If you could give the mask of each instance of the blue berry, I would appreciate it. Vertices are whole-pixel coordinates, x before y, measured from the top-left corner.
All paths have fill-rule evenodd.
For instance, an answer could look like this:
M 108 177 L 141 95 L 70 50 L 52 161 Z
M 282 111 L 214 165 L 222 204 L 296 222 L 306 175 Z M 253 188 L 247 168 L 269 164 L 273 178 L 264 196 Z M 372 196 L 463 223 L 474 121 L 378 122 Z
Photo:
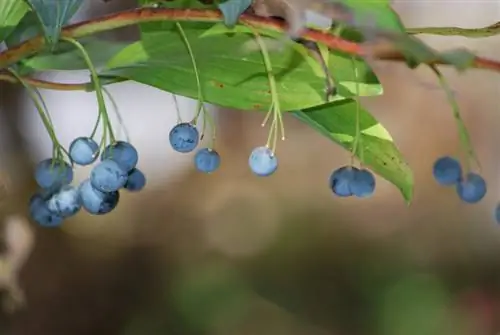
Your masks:
M 56 189 L 71 183 L 73 179 L 73 170 L 71 166 L 67 163 L 62 161 L 55 161 L 52 159 L 47 159 L 38 163 L 35 169 L 35 179 L 37 183 L 41 188 L 46 189 Z
M 354 170 L 354 177 L 350 184 L 350 189 L 353 195 L 360 198 L 363 198 L 371 196 L 374 193 L 376 184 L 374 176 L 371 172 L 365 169 L 359 170 Z
M 99 215 L 106 214 L 112 211 L 117 206 L 120 196 L 118 191 L 112 192 L 102 192 L 94 188 L 91 183 L 89 179 L 87 179 L 80 184 L 79 189 L 80 196 L 83 208 L 88 212 L 95 215 Z
M 454 185 L 461 181 L 462 175 L 462 171 L 461 166 L 459 161 L 451 157 L 445 156 L 440 158 L 434 163 L 433 170 L 433 175 L 435 179 L 440 185 L 447 186 Z
M 135 168 L 129 172 L 127 181 L 123 187 L 129 191 L 139 191 L 141 190 L 145 187 L 146 181 L 145 175 L 139 169 Z
M 334 194 L 341 197 L 349 197 L 353 195 L 352 187 L 353 181 L 354 183 L 355 175 L 360 171 L 356 167 L 350 166 L 344 166 L 333 171 L 330 177 L 329 182 L 330 187 Z
M 456 189 L 459 196 L 462 201 L 469 203 L 477 203 L 486 195 L 487 189 L 486 183 L 484 179 L 479 175 L 471 172 L 467 174 L 463 180 L 457 184 Z
M 211 173 L 218 169 L 220 165 L 220 157 L 218 153 L 214 150 L 207 148 L 201 148 L 196 154 L 194 158 L 195 166 L 198 171 L 206 173 Z
M 277 170 L 278 166 L 278 162 L 277 158 L 269 148 L 262 146 L 254 149 L 251 153 L 249 157 L 249 165 L 252 172 L 258 176 L 269 176 L 273 174 Z
M 50 197 L 47 203 L 48 209 L 52 212 L 64 218 L 72 216 L 76 214 L 80 210 L 81 206 L 81 200 L 79 194 L 78 189 L 69 185 L 65 185 Z
M 105 148 L 101 156 L 101 161 L 108 160 L 112 160 L 119 164 L 122 168 L 124 170 L 127 172 L 131 171 L 137 165 L 138 159 L 138 153 L 135 147 L 129 143 L 124 141 L 118 141 L 110 145 Z
M 31 197 L 29 203 L 29 209 L 30 217 L 37 223 L 41 226 L 48 227 L 56 227 L 60 226 L 63 222 L 63 218 L 60 216 L 49 210 L 47 203 L 47 195 L 37 193 Z
M 78 137 L 71 143 L 69 149 L 69 153 L 71 160 L 75 163 L 83 166 L 91 164 L 96 160 L 99 154 L 99 145 L 92 139 L 88 137 Z
M 92 169 L 90 176 L 90 180 L 94 188 L 102 192 L 113 192 L 118 190 L 124 186 L 127 181 L 128 177 L 127 171 L 124 170 L 119 164 L 112 160 L 103 160 Z
M 189 123 L 181 123 L 173 127 L 169 134 L 169 140 L 172 147 L 175 151 L 182 153 L 187 153 L 193 151 L 197 146 L 199 142 L 199 133 L 196 127 Z

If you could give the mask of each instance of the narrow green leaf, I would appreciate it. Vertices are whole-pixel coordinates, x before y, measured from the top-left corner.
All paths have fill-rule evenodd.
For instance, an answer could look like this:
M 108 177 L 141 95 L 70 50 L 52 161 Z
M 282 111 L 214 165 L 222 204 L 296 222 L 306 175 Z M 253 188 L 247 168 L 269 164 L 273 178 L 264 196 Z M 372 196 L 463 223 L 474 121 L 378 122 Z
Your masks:
M 361 141 L 357 156 L 365 166 L 369 167 L 373 172 L 395 185 L 400 191 L 407 203 L 411 202 L 413 194 L 413 174 L 388 132 L 367 110 L 361 108 L 360 117 Z M 293 115 L 319 132 L 348 150 L 352 151 L 356 132 L 356 104 L 354 100 L 349 99 L 343 101 L 294 112 Z
M 5 40 L 15 28 L 29 9 L 25 2 L 21 0 L 0 0 L 0 42 Z
M 26 0 L 36 12 L 41 24 L 48 43 L 53 46 L 58 42 L 62 26 L 73 16 L 83 3 L 83 0 Z
M 238 49 L 234 50 L 234 46 L 241 46 L 254 38 L 247 34 L 237 34 L 229 35 L 223 34 L 201 37 L 204 31 L 195 29 L 185 29 L 199 68 L 203 91 L 207 102 L 239 109 L 267 111 L 271 101 L 268 81 L 260 52 L 246 52 Z M 191 60 L 180 37 L 176 32 L 162 32 L 148 33 L 144 40 L 133 44 L 114 57 L 107 65 L 108 70 L 104 74 L 120 76 L 162 89 L 173 93 L 196 98 L 197 89 Z M 325 103 L 325 78 L 316 75 L 304 55 L 293 48 L 288 48 L 282 52 L 270 52 L 273 69 L 278 83 L 278 93 L 283 111 L 302 109 Z M 359 79 L 355 78 L 350 58 L 332 52 L 329 57 L 329 66 L 339 86 L 340 95 L 336 96 L 337 101 L 353 95 L 351 83 L 357 80 L 368 86 L 362 88 L 362 94 L 379 95 L 383 90 L 374 88 L 380 84 L 368 65 L 360 59 L 355 62 L 359 72 Z M 291 69 L 292 61 L 296 64 Z

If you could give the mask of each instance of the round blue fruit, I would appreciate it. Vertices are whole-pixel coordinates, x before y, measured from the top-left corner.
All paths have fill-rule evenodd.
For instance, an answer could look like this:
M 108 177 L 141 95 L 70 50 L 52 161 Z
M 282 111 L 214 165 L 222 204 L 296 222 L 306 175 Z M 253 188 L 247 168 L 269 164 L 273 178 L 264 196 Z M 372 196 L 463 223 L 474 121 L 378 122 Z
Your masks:
M 102 192 L 94 188 L 91 183 L 89 179 L 87 179 L 80 184 L 79 189 L 80 197 L 83 208 L 88 212 L 95 215 L 101 215 L 106 214 L 110 212 L 115 209 L 118 203 L 120 195 L 118 191 L 112 192 Z
M 37 193 L 31 197 L 29 203 L 29 209 L 30 217 L 37 223 L 41 226 L 46 227 L 56 227 L 60 226 L 63 222 L 63 218 L 55 213 L 49 210 L 47 202 L 46 196 L 39 193 Z
M 46 189 L 56 189 L 71 183 L 73 179 L 73 170 L 71 166 L 67 163 L 62 161 L 56 161 L 52 159 L 47 159 L 38 163 L 35 169 L 35 179 L 37 183 L 41 188 Z
M 138 161 L 138 153 L 135 147 L 129 143 L 124 141 L 118 141 L 110 145 L 105 148 L 101 156 L 101 161 L 108 160 L 112 160 L 119 164 L 122 168 L 124 170 L 127 172 L 131 171 L 137 165 Z
M 484 179 L 478 174 L 472 172 L 467 174 L 463 180 L 457 184 L 456 189 L 459 196 L 461 200 L 467 203 L 477 203 L 486 195 L 487 189 L 486 183 Z
M 358 170 L 354 170 L 354 177 L 350 183 L 350 189 L 353 195 L 360 198 L 363 198 L 371 196 L 374 193 L 376 184 L 374 175 L 369 171 L 365 169 Z
M 220 155 L 214 150 L 207 148 L 201 148 L 196 154 L 194 158 L 195 167 L 199 172 L 209 173 L 213 172 L 219 168 L 220 164 Z
M 354 181 L 356 174 L 360 171 L 356 167 L 350 166 L 345 166 L 334 170 L 330 177 L 329 182 L 330 187 L 333 193 L 341 197 L 349 197 L 353 195 L 352 185 Z
M 434 163 L 433 170 L 433 175 L 435 179 L 440 185 L 447 186 L 454 185 L 460 182 L 462 175 L 462 169 L 459 161 L 449 156 L 445 156 L 440 158 Z
M 47 203 L 48 209 L 52 212 L 64 218 L 66 218 L 74 215 L 80 210 L 81 206 L 81 201 L 78 189 L 74 187 L 69 185 L 65 185 L 50 197 Z
M 171 130 L 169 134 L 169 140 L 172 147 L 175 151 L 182 153 L 187 153 L 193 151 L 197 146 L 199 142 L 199 133 L 196 127 L 189 123 L 182 123 L 175 125 Z
M 70 145 L 69 150 L 69 154 L 72 161 L 77 164 L 83 166 L 92 164 L 97 158 L 99 154 L 99 145 L 92 139 L 88 137 L 77 137 Z
M 249 157 L 249 165 L 252 172 L 258 176 L 262 176 L 263 177 L 272 175 L 276 171 L 278 167 L 278 162 L 277 158 L 274 154 L 268 147 L 262 146 L 254 149 L 251 153 Z
M 129 172 L 127 181 L 123 187 L 129 191 L 139 191 L 143 189 L 145 187 L 146 183 L 146 179 L 144 174 L 139 169 L 135 168 Z
M 118 163 L 113 160 L 103 160 L 92 169 L 90 176 L 90 180 L 94 188 L 102 192 L 113 192 L 118 190 L 124 186 L 127 181 L 128 177 L 127 171 L 124 170 Z

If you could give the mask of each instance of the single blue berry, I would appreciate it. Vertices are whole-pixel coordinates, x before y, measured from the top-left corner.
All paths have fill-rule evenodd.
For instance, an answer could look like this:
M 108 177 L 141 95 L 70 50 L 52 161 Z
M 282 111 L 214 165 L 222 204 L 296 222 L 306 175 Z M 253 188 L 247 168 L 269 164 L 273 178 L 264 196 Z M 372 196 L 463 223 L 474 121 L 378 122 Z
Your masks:
M 38 163 L 35 169 L 35 179 L 37 183 L 41 188 L 46 189 L 56 189 L 71 183 L 73 179 L 73 170 L 71 166 L 67 163 L 62 161 L 56 161 L 52 159 L 47 159 Z
M 218 169 L 220 165 L 220 156 L 215 150 L 207 148 L 201 148 L 196 154 L 194 158 L 195 166 L 198 171 L 206 173 L 211 173 Z
M 41 193 L 37 193 L 31 197 L 29 201 L 29 209 L 30 217 L 37 223 L 41 226 L 46 227 L 56 227 L 60 226 L 63 222 L 63 218 L 50 210 L 49 209 L 47 203 L 47 196 Z
M 371 196 L 374 193 L 376 184 L 374 175 L 369 171 L 365 169 L 358 170 L 354 170 L 354 177 L 350 183 L 350 189 L 353 195 L 360 198 L 363 198 Z
M 145 175 L 139 169 L 135 168 L 128 173 L 128 177 L 127 181 L 123 187 L 129 191 L 139 191 L 143 189 L 145 187 L 146 181 Z
M 487 189 L 486 183 L 484 179 L 479 175 L 471 172 L 467 174 L 463 180 L 457 184 L 456 189 L 459 196 L 462 201 L 469 203 L 477 203 L 486 195 Z
M 127 172 L 131 171 L 137 165 L 138 161 L 138 153 L 135 147 L 129 143 L 124 141 L 118 141 L 110 145 L 105 148 L 101 156 L 101 161 L 108 160 L 112 160 L 119 164 L 122 168 L 124 170 Z
M 440 158 L 434 163 L 433 170 L 433 175 L 435 179 L 440 185 L 447 186 L 454 185 L 461 181 L 462 175 L 462 169 L 459 161 L 449 156 L 445 156 Z
M 102 192 L 94 188 L 91 183 L 89 179 L 87 179 L 80 184 L 79 189 L 80 197 L 83 208 L 88 212 L 95 215 L 101 215 L 106 214 L 112 211 L 117 206 L 120 196 L 118 191 L 112 192 Z
M 351 166 L 345 166 L 337 169 L 333 171 L 330 177 L 329 182 L 330 189 L 338 196 L 343 197 L 349 197 L 353 195 L 352 186 L 356 173 L 360 170 L 355 167 Z
M 113 192 L 118 190 L 124 186 L 127 181 L 128 177 L 127 171 L 124 170 L 119 164 L 112 160 L 104 160 L 93 168 L 90 174 L 90 180 L 94 188 L 102 192 Z
M 69 185 L 65 185 L 50 197 L 47 203 L 49 210 L 54 213 L 64 218 L 72 216 L 76 214 L 80 210 L 81 206 L 81 201 L 78 189 L 74 187 Z
M 199 142 L 199 133 L 196 127 L 189 123 L 182 123 L 175 125 L 171 130 L 169 134 L 169 140 L 172 147 L 175 151 L 182 153 L 187 153 L 193 151 L 197 146 Z
M 77 164 L 83 166 L 92 164 L 97 158 L 99 154 L 99 145 L 92 139 L 88 137 L 77 137 L 70 145 L 69 150 L 69 154 L 72 161 Z
M 278 162 L 277 158 L 274 154 L 268 147 L 262 146 L 254 149 L 251 153 L 249 157 L 249 165 L 252 172 L 258 176 L 269 176 L 273 174 L 277 170 L 278 166 Z

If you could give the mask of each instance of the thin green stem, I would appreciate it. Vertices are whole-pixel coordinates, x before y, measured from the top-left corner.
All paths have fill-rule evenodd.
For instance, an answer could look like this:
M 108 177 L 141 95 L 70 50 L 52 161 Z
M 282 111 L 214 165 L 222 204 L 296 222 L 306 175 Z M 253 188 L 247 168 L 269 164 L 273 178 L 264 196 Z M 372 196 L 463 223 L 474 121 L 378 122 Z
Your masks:
M 199 73 L 195 57 L 192 49 L 188 39 L 180 23 L 176 22 L 175 24 L 183 41 L 186 46 L 189 55 L 191 60 L 195 76 L 198 94 L 198 101 L 196 110 L 196 114 L 192 122 L 195 125 L 201 113 L 204 100 L 201 85 L 201 81 L 199 75 Z
M 12 69 L 7 69 L 21 84 L 26 90 L 30 98 L 35 106 L 45 128 L 53 144 L 53 156 L 57 156 L 60 150 L 61 146 L 54 129 L 51 121 L 46 112 L 44 108 L 45 103 L 41 103 L 40 97 L 35 90 L 35 89 L 25 82 L 22 78 L 16 71 Z
M 72 38 L 66 37 L 62 37 L 61 39 L 71 44 L 77 48 L 81 53 L 84 60 L 90 72 L 93 84 L 95 89 L 98 105 L 100 117 L 104 123 L 104 127 L 109 133 L 110 138 L 111 142 L 115 142 L 115 139 L 111 123 L 108 115 L 100 81 L 99 77 L 94 65 L 85 49 L 81 43 Z
M 277 87 L 276 80 L 273 73 L 272 63 L 266 46 L 260 35 L 256 30 L 249 26 L 249 27 L 253 32 L 257 43 L 260 49 L 263 61 L 268 78 L 271 94 L 271 103 L 273 118 L 270 134 L 268 139 L 267 146 L 269 146 L 272 132 L 274 137 L 272 151 L 275 152 L 276 146 L 277 131 L 278 125 L 278 121 L 281 117 L 281 111 L 279 97 L 277 93 Z M 285 138 L 284 128 L 285 127 L 281 126 L 282 132 L 282 138 Z
M 113 107 L 113 110 L 120 125 L 120 127 L 127 142 L 130 142 L 130 138 L 128 130 L 124 122 L 117 103 L 116 102 L 116 101 L 112 95 L 106 87 L 102 87 L 102 89 L 108 98 L 111 103 Z
M 406 31 L 410 34 L 424 34 L 446 36 L 460 36 L 470 38 L 482 38 L 495 36 L 500 34 L 500 21 L 490 25 L 479 28 L 472 28 L 450 27 L 427 27 L 407 28 Z
M 351 158 L 351 165 L 354 165 L 354 158 L 359 150 L 359 158 L 362 163 L 363 161 L 363 151 L 361 141 L 362 143 L 362 136 L 360 128 L 360 104 L 359 97 L 360 93 L 359 76 L 359 72 L 354 59 L 355 58 L 351 58 L 352 67 L 354 71 L 355 83 L 356 94 L 354 98 L 356 105 L 356 110 L 355 133 L 355 137 L 353 142 Z
M 481 166 L 479 160 L 471 143 L 470 135 L 464 122 L 460 112 L 460 108 L 452 90 L 448 83 L 443 75 L 436 66 L 430 66 L 431 70 L 435 73 L 438 78 L 440 84 L 446 94 L 448 101 L 452 108 L 454 118 L 456 122 L 458 130 L 460 142 L 461 142 L 461 149 L 463 150 L 465 158 L 465 171 L 468 172 L 470 171 L 470 159 L 474 160 L 480 170 Z

